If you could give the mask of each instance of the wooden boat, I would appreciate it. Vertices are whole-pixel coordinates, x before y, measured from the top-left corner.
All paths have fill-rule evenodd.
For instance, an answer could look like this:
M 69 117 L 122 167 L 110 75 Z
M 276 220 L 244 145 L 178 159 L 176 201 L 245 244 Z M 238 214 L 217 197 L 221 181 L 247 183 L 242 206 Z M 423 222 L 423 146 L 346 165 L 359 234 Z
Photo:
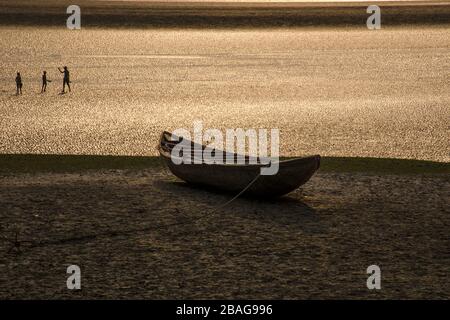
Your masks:
M 271 165 L 261 163 L 260 159 L 256 158 L 256 164 L 250 164 L 250 157 L 245 156 L 245 164 L 210 164 L 200 159 L 201 163 L 190 163 L 174 164 L 172 151 L 175 146 L 182 141 L 191 144 L 192 159 L 198 156 L 194 152 L 196 146 L 202 148 L 196 150 L 204 150 L 208 148 L 183 139 L 168 132 L 163 132 L 161 136 L 160 143 L 158 148 L 161 156 L 164 160 L 172 173 L 179 178 L 189 183 L 229 192 L 240 192 L 246 188 L 244 195 L 260 197 L 277 197 L 288 193 L 296 189 L 308 181 L 320 166 L 320 156 L 317 155 L 300 158 L 279 161 L 279 171 L 274 175 L 260 175 L 260 171 L 261 167 L 267 167 Z M 236 159 L 239 155 L 227 153 Z M 225 151 L 223 155 L 228 155 Z

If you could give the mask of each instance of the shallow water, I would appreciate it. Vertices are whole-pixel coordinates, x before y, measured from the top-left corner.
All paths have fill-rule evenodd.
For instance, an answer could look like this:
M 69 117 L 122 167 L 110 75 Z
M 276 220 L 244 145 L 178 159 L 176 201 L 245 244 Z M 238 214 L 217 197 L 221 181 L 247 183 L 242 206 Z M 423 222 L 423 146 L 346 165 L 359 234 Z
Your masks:
M 281 132 L 281 154 L 287 156 L 317 153 L 329 156 L 356 156 L 389 157 L 450 161 L 449 133 L 450 103 L 449 78 L 450 28 L 424 27 L 379 30 L 347 29 L 231 30 L 140 30 L 84 29 L 80 31 L 53 28 L 1 27 L 0 32 L 0 116 L 0 153 L 38 153 L 155 155 L 160 131 L 183 127 L 192 129 L 194 119 L 203 120 L 205 126 L 221 128 L 279 128 Z M 56 67 L 65 65 L 70 68 L 73 90 L 70 94 L 58 95 L 63 80 Z M 20 71 L 24 82 L 24 95 L 15 97 L 15 71 Z M 46 94 L 39 94 L 41 70 L 47 70 L 50 83 Z

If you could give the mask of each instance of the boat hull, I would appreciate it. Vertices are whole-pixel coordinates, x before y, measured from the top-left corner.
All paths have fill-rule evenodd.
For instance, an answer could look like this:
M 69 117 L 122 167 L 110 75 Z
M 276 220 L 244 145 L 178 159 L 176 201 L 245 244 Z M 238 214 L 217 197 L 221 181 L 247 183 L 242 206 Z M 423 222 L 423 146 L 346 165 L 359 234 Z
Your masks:
M 268 166 L 261 164 L 209 164 L 205 163 L 175 164 L 172 160 L 169 152 L 161 147 L 165 141 L 164 134 L 163 135 L 160 147 L 160 153 L 165 162 L 172 173 L 179 178 L 189 183 L 218 190 L 237 193 L 242 191 L 257 177 L 256 181 L 245 191 L 244 195 L 260 197 L 278 197 L 286 194 L 296 189 L 308 181 L 320 166 L 320 156 L 317 155 L 301 158 L 279 161 L 279 171 L 274 175 L 260 175 L 261 168 Z

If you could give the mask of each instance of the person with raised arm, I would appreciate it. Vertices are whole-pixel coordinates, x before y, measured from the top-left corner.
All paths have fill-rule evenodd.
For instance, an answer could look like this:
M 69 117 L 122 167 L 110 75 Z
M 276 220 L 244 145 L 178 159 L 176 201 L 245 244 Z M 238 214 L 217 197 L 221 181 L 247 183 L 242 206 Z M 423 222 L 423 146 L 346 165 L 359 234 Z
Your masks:
M 67 84 L 70 93 L 71 90 L 70 85 L 70 76 L 69 71 L 67 67 L 68 66 L 64 66 L 64 70 L 61 70 L 58 66 L 58 70 L 62 73 L 64 73 L 63 84 L 62 94 L 63 93 L 65 93 L 65 85 Z

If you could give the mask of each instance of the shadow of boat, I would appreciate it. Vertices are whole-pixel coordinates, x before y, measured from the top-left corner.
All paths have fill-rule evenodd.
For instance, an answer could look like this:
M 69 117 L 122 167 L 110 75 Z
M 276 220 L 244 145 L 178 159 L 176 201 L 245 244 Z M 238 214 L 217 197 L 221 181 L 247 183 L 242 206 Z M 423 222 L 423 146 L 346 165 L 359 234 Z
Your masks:
M 262 198 L 248 197 L 238 198 L 224 206 L 233 197 L 233 193 L 224 193 L 223 191 L 212 189 L 205 189 L 204 187 L 192 185 L 181 181 L 166 181 L 160 180 L 153 182 L 153 186 L 163 192 L 170 194 L 171 199 L 177 199 L 180 212 L 187 211 L 191 214 L 195 212 L 191 205 L 193 203 L 199 203 L 203 204 L 205 208 L 201 210 L 204 215 L 211 211 L 211 220 L 218 226 L 222 225 L 222 220 L 231 221 L 238 223 L 255 224 L 261 227 L 273 228 L 275 224 L 277 229 L 289 229 L 294 232 L 299 231 L 309 234 L 312 233 L 322 233 L 326 231 L 327 227 L 327 223 L 322 219 L 320 214 L 300 197 L 297 192 L 277 198 Z M 186 206 L 184 211 L 182 206 Z

